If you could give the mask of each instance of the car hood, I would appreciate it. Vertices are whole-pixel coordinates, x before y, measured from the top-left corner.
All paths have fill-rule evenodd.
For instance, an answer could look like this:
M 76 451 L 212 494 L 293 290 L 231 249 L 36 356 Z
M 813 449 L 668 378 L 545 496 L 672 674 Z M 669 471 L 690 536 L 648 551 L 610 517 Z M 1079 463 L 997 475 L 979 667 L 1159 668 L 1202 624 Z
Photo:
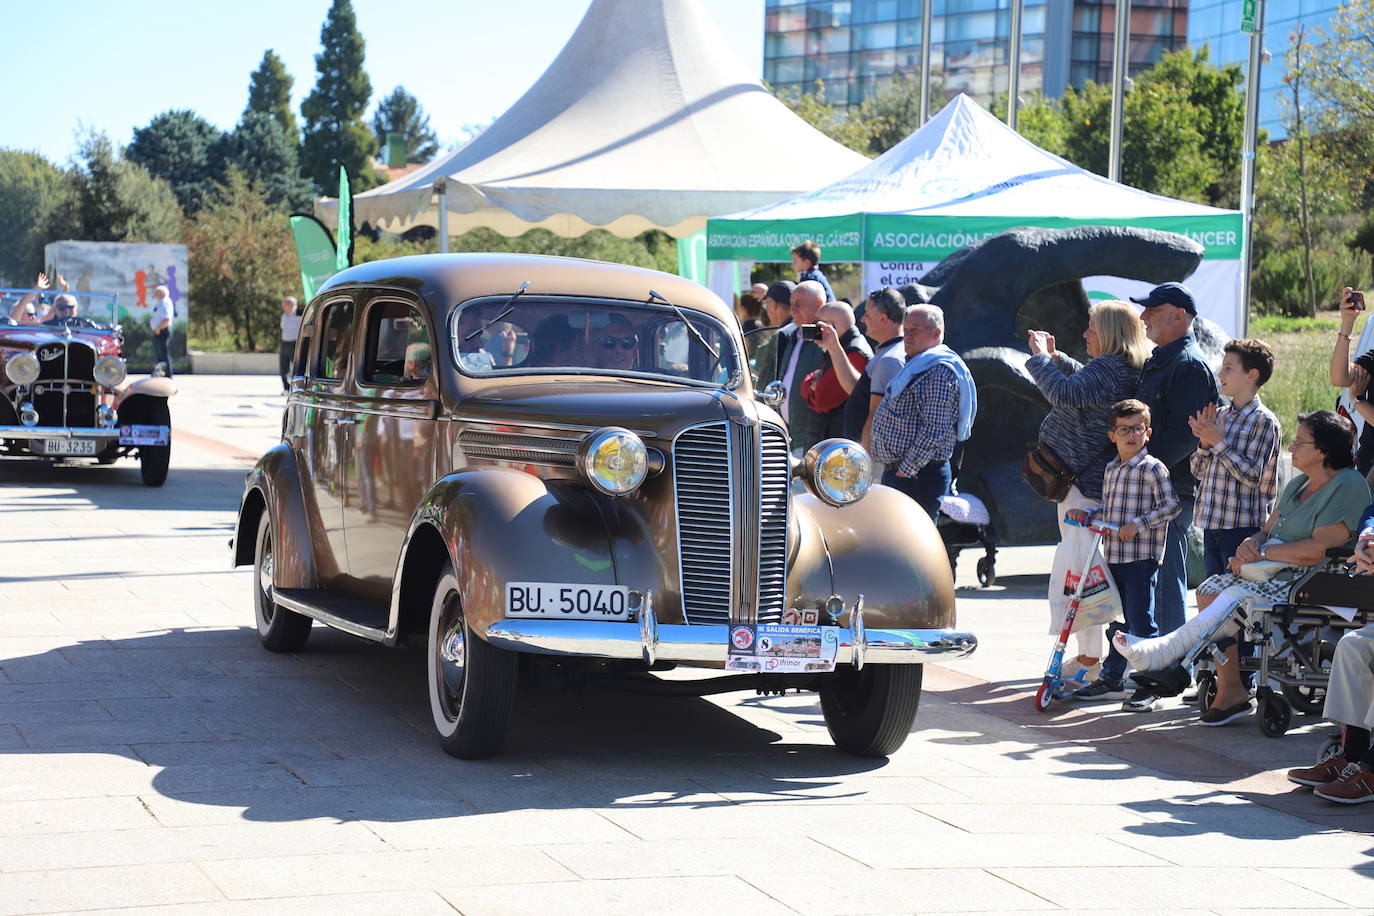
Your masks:
M 520 383 L 487 388 L 477 397 L 464 400 L 457 409 L 458 419 L 471 422 L 491 423 L 509 427 L 625 427 L 649 438 L 670 439 L 685 427 L 732 418 L 747 418 L 783 425 L 777 414 L 750 396 L 716 387 L 690 387 L 620 380 L 601 382 L 579 379 L 566 385 L 542 381 L 536 384 Z
M 42 344 L 57 341 L 64 341 L 68 338 L 64 328 L 38 327 L 28 327 L 9 327 L 0 329 L 0 360 L 15 352 L 30 352 Z M 119 355 L 119 345 L 112 333 L 72 329 L 69 339 L 82 343 L 95 349 L 98 355 Z

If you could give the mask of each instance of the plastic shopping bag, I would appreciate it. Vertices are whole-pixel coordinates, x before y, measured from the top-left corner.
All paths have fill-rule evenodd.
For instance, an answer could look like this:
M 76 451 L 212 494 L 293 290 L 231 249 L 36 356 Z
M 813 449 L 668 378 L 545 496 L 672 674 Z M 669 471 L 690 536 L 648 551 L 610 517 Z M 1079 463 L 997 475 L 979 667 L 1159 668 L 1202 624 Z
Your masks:
M 1064 618 L 1085 566 L 1087 580 L 1072 631 L 1077 632 L 1090 626 L 1103 625 L 1122 618 L 1122 607 L 1118 591 L 1100 549 L 1094 549 L 1090 558 L 1088 552 L 1094 536 L 1084 528 L 1068 527 L 1055 553 L 1050 579 L 1051 633 L 1057 633 L 1062 629 Z

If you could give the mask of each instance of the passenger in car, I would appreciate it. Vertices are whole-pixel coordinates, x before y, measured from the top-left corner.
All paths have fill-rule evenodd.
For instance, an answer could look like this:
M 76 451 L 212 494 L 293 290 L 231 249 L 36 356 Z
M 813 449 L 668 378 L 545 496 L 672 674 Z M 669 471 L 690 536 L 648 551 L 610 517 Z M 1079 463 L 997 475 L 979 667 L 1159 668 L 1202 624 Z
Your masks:
M 598 368 L 625 370 L 636 368 L 639 352 L 639 338 L 632 323 L 624 315 L 612 314 L 600 334 L 595 337 L 596 345 L 592 347 L 594 362 Z
M 403 378 L 408 381 L 422 381 L 428 378 L 430 370 L 431 349 L 428 343 L 414 343 L 407 346 L 404 363 Z M 490 368 L 489 362 L 486 368 Z
M 460 317 L 457 330 L 458 344 L 458 357 L 464 369 L 475 372 L 486 372 L 492 370 L 495 364 L 492 354 L 485 350 L 482 335 L 471 336 L 481 329 L 482 324 L 479 314 L 475 312 L 468 312 Z
M 583 349 L 583 335 L 571 326 L 566 315 L 560 313 L 549 315 L 540 321 L 534 333 L 530 355 L 525 367 L 542 368 L 586 365 L 581 356 Z

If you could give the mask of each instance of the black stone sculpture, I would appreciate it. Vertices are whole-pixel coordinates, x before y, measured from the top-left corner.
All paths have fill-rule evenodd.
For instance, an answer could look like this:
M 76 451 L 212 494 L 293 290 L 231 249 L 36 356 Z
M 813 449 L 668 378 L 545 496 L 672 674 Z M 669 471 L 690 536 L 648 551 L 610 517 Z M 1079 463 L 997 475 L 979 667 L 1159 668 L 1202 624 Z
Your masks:
M 1019 466 L 1049 408 L 1027 369 L 1026 330 L 1035 327 L 1055 334 L 1057 348 L 1084 362 L 1087 358 L 1083 338 L 1090 305 L 1080 279 L 1100 274 L 1156 283 L 1183 280 L 1197 268 L 1203 253 L 1202 246 L 1182 235 L 1140 228 L 1089 226 L 1058 230 L 1021 228 L 1005 232 L 955 252 L 929 271 L 918 284 L 901 288 L 908 302 L 939 305 L 946 317 L 946 343 L 965 359 L 978 385 L 980 406 L 971 439 L 966 444 L 958 477 L 960 491 L 974 493 L 986 501 L 1001 544 L 1047 543 L 1057 540 L 1055 505 L 1037 497 L 1019 476 Z M 1205 353 L 1218 365 L 1226 336 L 1215 324 L 1199 319 L 1194 330 Z

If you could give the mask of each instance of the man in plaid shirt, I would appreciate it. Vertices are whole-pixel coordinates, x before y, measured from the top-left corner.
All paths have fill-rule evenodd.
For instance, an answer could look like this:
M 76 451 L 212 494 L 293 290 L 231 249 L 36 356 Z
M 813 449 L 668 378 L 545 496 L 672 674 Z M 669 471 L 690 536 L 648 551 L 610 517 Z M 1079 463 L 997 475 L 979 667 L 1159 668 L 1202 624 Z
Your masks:
M 1259 400 L 1258 390 L 1272 375 L 1274 356 L 1268 344 L 1252 338 L 1228 342 L 1218 377 L 1221 391 L 1233 400 L 1230 406 L 1219 410 L 1210 404 L 1188 421 L 1200 444 L 1191 459 L 1191 471 L 1199 482 L 1194 521 L 1203 531 L 1206 576 L 1222 574 L 1242 541 L 1254 534 L 1267 519 L 1276 498 L 1276 470 L 1280 441 L 1280 426 L 1274 414 Z
M 1158 635 L 1154 615 L 1155 584 L 1164 550 L 1167 525 L 1180 511 L 1180 502 L 1171 485 L 1168 466 L 1145 451 L 1150 435 L 1150 409 L 1140 400 L 1130 399 L 1116 403 L 1108 410 L 1108 437 L 1117 447 L 1118 456 L 1108 463 L 1104 476 L 1103 503 L 1095 517 L 1119 527 L 1116 537 L 1104 540 L 1103 552 L 1121 599 L 1127 630 L 1133 635 Z M 1108 643 L 1111 647 L 1099 678 L 1070 695 L 1079 700 L 1126 699 L 1128 695 L 1124 687 L 1126 660 L 1116 649 L 1111 639 L 1123 626 L 1115 621 L 1108 627 Z M 1159 699 L 1144 687 L 1122 707 L 1130 711 L 1149 711 Z M 1073 509 L 1069 514 L 1081 523 L 1087 520 L 1087 512 Z

